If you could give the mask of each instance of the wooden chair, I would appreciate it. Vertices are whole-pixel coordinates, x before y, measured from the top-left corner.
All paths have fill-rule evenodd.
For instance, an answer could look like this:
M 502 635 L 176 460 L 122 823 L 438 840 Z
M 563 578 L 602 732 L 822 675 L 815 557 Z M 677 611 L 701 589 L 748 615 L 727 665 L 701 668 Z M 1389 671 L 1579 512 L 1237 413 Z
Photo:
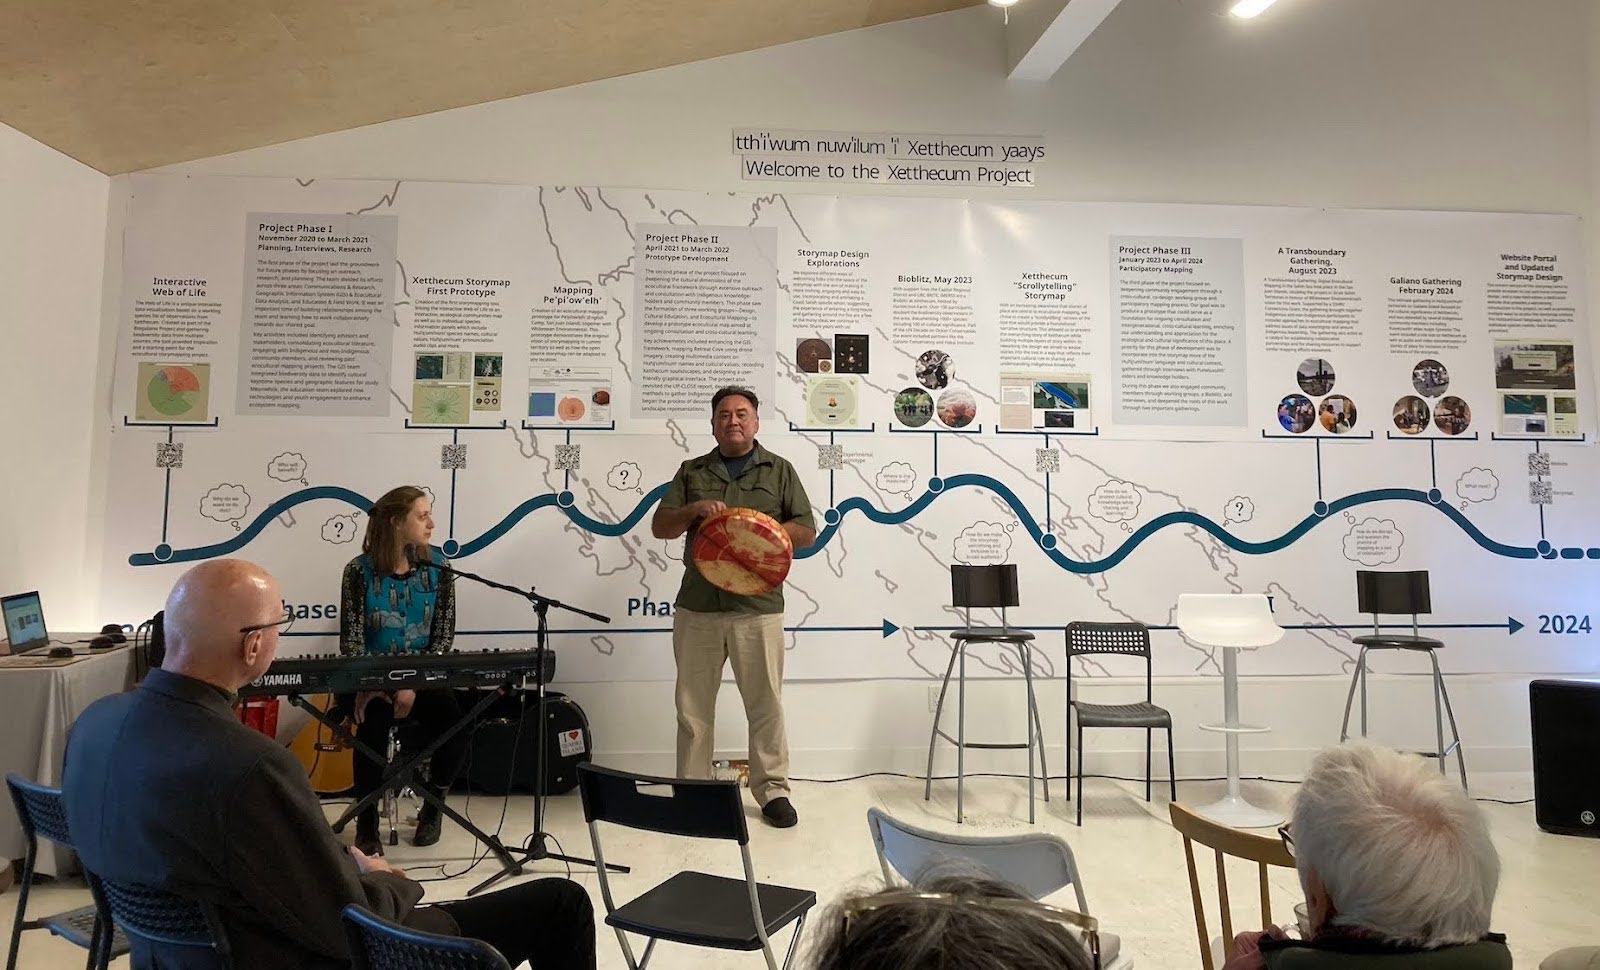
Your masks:
M 1224 858 L 1230 856 L 1257 863 L 1259 870 L 1259 886 L 1262 928 L 1272 924 L 1267 873 L 1268 866 L 1295 868 L 1295 861 L 1277 835 L 1267 836 L 1228 827 L 1202 817 L 1183 804 L 1174 802 L 1169 805 L 1171 823 L 1183 837 L 1187 868 L 1195 916 L 1203 970 L 1216 970 L 1202 900 L 1193 844 L 1197 842 L 1214 850 L 1221 914 L 1223 953 L 1225 961 L 1233 956 L 1234 935 Z

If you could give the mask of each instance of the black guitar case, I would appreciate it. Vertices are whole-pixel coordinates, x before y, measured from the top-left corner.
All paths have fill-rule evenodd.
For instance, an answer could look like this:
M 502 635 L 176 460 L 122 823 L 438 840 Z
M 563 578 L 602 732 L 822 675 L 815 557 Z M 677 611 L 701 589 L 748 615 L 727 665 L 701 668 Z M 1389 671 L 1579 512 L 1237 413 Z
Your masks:
M 477 724 L 466 778 L 473 788 L 492 794 L 531 793 L 535 790 L 539 720 L 535 715 L 536 696 L 531 690 L 507 697 L 488 709 Z M 559 692 L 546 689 L 544 707 L 546 746 L 543 794 L 560 794 L 573 790 L 577 784 L 577 766 L 590 760 L 592 749 L 590 727 L 584 711 L 572 699 Z

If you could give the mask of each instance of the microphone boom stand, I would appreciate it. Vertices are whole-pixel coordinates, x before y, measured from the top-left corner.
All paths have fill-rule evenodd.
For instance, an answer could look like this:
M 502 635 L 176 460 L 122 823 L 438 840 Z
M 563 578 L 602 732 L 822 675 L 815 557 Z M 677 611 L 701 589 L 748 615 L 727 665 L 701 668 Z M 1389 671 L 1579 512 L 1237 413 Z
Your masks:
M 532 586 L 525 590 L 440 563 L 418 558 L 413 559 L 415 564 L 520 596 L 528 602 L 536 614 L 536 665 L 534 673 L 536 692 L 537 741 L 533 829 L 526 847 L 506 847 L 505 851 L 526 861 L 551 859 L 570 864 L 599 866 L 595 860 L 550 851 L 546 843 L 550 836 L 544 829 L 546 795 L 544 790 L 547 741 L 546 695 L 544 674 L 548 644 L 548 613 L 551 606 L 609 624 L 611 618 L 538 594 Z M 468 891 L 468 896 L 476 895 L 505 877 L 522 874 L 519 868 L 503 869 Z M 606 870 L 624 873 L 631 872 L 630 867 L 604 863 Z

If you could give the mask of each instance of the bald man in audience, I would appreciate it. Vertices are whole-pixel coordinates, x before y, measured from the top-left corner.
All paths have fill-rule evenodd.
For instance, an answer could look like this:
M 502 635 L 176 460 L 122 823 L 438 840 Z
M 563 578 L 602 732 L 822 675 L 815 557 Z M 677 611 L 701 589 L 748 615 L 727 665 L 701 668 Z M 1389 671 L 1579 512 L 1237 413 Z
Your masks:
M 233 709 L 236 690 L 261 675 L 274 660 L 281 627 L 288 621 L 278 583 L 260 567 L 238 559 L 203 562 L 180 578 L 166 603 L 166 658 L 139 689 L 92 704 L 72 727 L 66 754 L 63 786 L 70 830 L 84 866 L 109 881 L 146 885 L 212 905 L 218 911 L 238 970 L 347 967 L 351 964 L 340 913 L 351 902 L 416 929 L 486 940 L 515 965 L 528 960 L 541 969 L 595 967 L 594 915 L 586 890 L 564 878 L 541 879 L 468 900 L 419 907 L 423 887 L 380 858 L 368 857 L 336 840 L 301 765 L 288 751 L 237 721 Z M 155 966 L 156 955 L 134 949 L 135 970 Z

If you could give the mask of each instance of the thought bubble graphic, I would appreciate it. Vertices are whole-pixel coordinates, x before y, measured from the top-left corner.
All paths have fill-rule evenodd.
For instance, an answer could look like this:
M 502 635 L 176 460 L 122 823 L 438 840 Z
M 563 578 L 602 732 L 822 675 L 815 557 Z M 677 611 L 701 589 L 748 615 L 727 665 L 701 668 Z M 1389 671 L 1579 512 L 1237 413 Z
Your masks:
M 1111 480 L 1097 487 L 1089 496 L 1088 505 L 1089 514 L 1108 522 L 1125 522 L 1134 519 L 1138 514 L 1142 496 L 1137 486 L 1125 481 Z
M 271 479 L 283 482 L 298 482 L 308 484 L 305 478 L 308 466 L 306 459 L 300 453 L 286 452 L 273 457 L 267 464 L 267 474 Z
M 964 528 L 954 541 L 953 557 L 960 562 L 972 565 L 987 565 L 1000 564 L 1007 561 L 1011 545 L 1011 536 L 1001 523 L 984 521 L 974 523 Z
M 334 544 L 341 544 L 354 541 L 359 532 L 361 527 L 359 519 L 363 518 L 362 512 L 332 516 L 322 524 L 321 536 L 324 540 Z
M 621 462 L 612 468 L 607 474 L 607 484 L 616 490 L 628 491 L 637 489 L 642 474 L 639 466 L 632 462 Z
M 1254 508 L 1253 502 L 1249 497 L 1240 495 L 1232 498 L 1226 503 L 1224 511 L 1224 521 L 1230 523 L 1244 523 L 1253 520 Z
M 1473 467 L 1461 475 L 1456 481 L 1455 488 L 1458 497 L 1468 502 L 1486 502 L 1494 499 L 1498 495 L 1499 480 L 1491 470 L 1481 467 Z
M 880 468 L 875 477 L 875 483 L 878 489 L 892 493 L 910 493 L 916 480 L 916 472 L 910 464 L 903 462 L 892 462 Z
M 1393 520 L 1368 517 L 1355 524 L 1344 537 L 1343 550 L 1346 559 L 1371 567 L 1398 562 L 1404 541 L 1404 537 Z
M 200 501 L 200 512 L 204 517 L 231 524 L 236 531 L 240 528 L 239 521 L 247 514 L 251 500 L 242 486 L 231 484 L 221 484 L 208 491 Z

